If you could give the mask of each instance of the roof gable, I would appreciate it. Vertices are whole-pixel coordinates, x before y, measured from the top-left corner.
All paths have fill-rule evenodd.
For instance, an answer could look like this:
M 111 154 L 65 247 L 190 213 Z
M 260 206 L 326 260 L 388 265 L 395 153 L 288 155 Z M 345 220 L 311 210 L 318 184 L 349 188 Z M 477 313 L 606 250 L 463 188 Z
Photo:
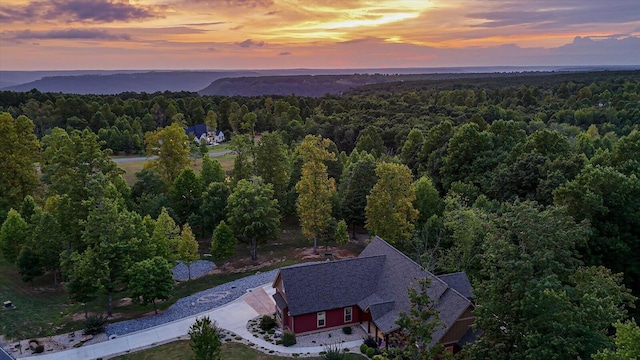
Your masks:
M 437 342 L 471 304 L 465 293 L 471 293 L 469 281 L 464 273 L 447 274 L 439 277 L 426 270 L 379 237 L 375 237 L 357 258 L 330 262 L 299 264 L 281 269 L 280 273 L 284 286 L 289 311 L 292 316 L 355 305 L 371 312 L 372 320 L 383 332 L 388 333 L 398 329 L 396 322 L 401 312 L 408 313 L 411 305 L 407 292 L 411 286 L 418 288 L 418 279 L 429 278 L 430 284 L 427 293 L 434 302 L 434 307 L 439 311 L 442 328 L 434 334 L 433 341 Z
M 294 316 L 302 314 L 350 306 L 356 304 L 375 290 L 385 257 L 379 256 L 365 258 L 359 258 L 328 262 L 315 263 L 286 267 L 280 270 L 290 314 Z
M 200 138 L 203 134 L 207 134 L 207 129 L 206 124 L 198 124 L 189 127 L 185 129 L 185 133 L 188 135 L 193 135 L 198 138 Z

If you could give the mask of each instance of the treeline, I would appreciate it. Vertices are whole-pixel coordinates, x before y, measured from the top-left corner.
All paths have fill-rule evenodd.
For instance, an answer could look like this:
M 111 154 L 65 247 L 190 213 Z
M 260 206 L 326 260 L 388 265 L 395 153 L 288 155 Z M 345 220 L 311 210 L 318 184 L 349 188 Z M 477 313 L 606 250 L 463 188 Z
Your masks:
M 467 271 L 478 298 L 477 322 L 486 333 L 474 351 L 479 358 L 545 357 L 545 353 L 585 358 L 614 344 L 608 333 L 614 323 L 625 321 L 632 306 L 640 292 L 640 83 L 637 72 L 581 74 L 572 80 L 553 81 L 553 76 L 537 77 L 538 85 L 451 86 L 447 89 L 420 83 L 364 90 L 358 95 L 317 98 L 282 97 L 230 98 L 202 97 L 192 94 L 123 94 L 119 96 L 91 97 L 36 93 L 2 93 L 2 145 L 0 167 L 3 171 L 0 204 L 5 214 L 13 207 L 2 228 L 2 252 L 17 256 L 33 241 L 51 241 L 56 250 L 31 257 L 46 264 L 40 268 L 61 272 L 71 292 L 93 275 L 77 279 L 83 266 L 101 266 L 107 276 L 93 293 L 128 283 L 128 275 L 96 261 L 104 254 L 122 254 L 124 263 L 160 256 L 173 261 L 178 256 L 176 226 L 187 226 L 201 237 L 212 237 L 212 252 L 220 257 L 228 256 L 236 241 L 246 242 L 255 261 L 259 244 L 277 237 L 281 217 L 297 215 L 304 235 L 314 243 L 347 241 L 347 229 L 380 235 L 433 272 Z M 129 188 L 108 156 L 110 146 L 100 133 L 121 123 L 141 123 L 140 151 L 157 156 Z M 188 168 L 189 143 L 182 127 L 200 121 L 228 132 L 236 155 L 232 171 L 226 174 L 216 160 L 205 158 L 199 175 Z M 74 100 L 113 115 L 113 126 L 74 128 L 57 117 L 58 105 L 38 121 L 26 110 Z M 36 223 L 47 213 L 44 229 L 59 229 L 42 236 Z M 23 229 L 11 237 L 5 236 L 5 228 Z M 43 176 L 38 180 L 33 165 L 38 160 Z

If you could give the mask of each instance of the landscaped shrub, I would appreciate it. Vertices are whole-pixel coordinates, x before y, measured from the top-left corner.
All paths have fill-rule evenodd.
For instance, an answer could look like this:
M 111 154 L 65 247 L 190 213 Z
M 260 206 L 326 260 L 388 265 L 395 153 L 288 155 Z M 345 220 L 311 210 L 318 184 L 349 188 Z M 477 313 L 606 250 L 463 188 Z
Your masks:
M 343 333 L 347 335 L 348 335 L 352 334 L 352 330 L 351 326 L 346 326 L 342 328 Z
M 286 331 L 288 332 L 284 332 L 282 336 L 282 345 L 287 346 L 287 347 L 296 344 L 296 337 L 294 333 L 292 332 Z
M 360 345 L 360 349 L 361 353 L 366 354 L 366 352 L 369 347 L 367 346 L 368 345 L 364 343 Z
M 376 350 L 377 349 L 369 347 L 366 351 L 366 354 L 368 358 L 373 358 L 374 354 L 375 356 Z
M 263 330 L 269 330 L 277 326 L 277 324 L 276 320 L 272 317 L 268 315 L 264 315 L 261 319 L 259 327 Z
M 345 359 L 345 355 L 344 350 L 342 350 L 339 344 L 335 343 L 336 344 L 330 344 L 325 346 L 324 357 L 325 360 L 343 360 Z
M 368 335 L 364 340 L 364 344 L 371 348 L 377 348 L 378 346 L 378 345 L 375 339 L 370 335 Z
M 107 322 L 107 317 L 102 314 L 98 315 L 90 315 L 85 319 L 85 323 L 84 334 L 87 335 L 95 335 L 101 333 L 105 331 L 105 326 Z

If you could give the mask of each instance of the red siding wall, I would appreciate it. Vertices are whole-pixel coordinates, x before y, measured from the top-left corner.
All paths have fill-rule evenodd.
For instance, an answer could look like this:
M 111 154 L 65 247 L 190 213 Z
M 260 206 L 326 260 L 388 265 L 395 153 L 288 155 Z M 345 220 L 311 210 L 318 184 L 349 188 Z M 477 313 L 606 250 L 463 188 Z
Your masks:
M 361 311 L 355 304 L 352 308 L 352 321 L 348 323 L 344 323 L 344 308 L 333 309 L 325 311 L 326 326 L 319 328 L 317 326 L 317 313 L 312 313 L 300 315 L 293 317 L 293 331 L 297 334 L 315 331 L 319 331 L 336 327 L 340 327 L 348 324 L 359 323 L 361 316 Z

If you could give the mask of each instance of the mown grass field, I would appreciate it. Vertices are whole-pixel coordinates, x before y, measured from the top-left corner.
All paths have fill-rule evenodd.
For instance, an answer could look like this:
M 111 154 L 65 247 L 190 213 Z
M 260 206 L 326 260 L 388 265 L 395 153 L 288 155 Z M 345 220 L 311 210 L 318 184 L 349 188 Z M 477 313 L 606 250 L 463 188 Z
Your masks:
M 147 159 L 142 161 L 122 162 L 117 163 L 118 167 L 125 171 L 123 177 L 129 186 L 131 186 L 136 182 L 135 174 L 141 171 L 147 163 Z M 236 156 L 232 154 L 225 155 L 211 157 L 220 162 L 224 170 L 228 172 L 233 168 L 233 160 Z M 210 146 L 209 148 L 210 152 L 222 152 L 231 150 L 229 142 L 215 146 Z M 191 161 L 190 166 L 194 171 L 199 172 L 202 166 L 202 158 L 198 158 Z M 116 155 L 112 156 L 112 159 L 123 159 L 144 157 L 137 153 L 136 155 Z
M 114 358 L 120 360 L 163 360 L 167 359 L 176 360 L 188 360 L 192 358 L 193 354 L 188 341 L 177 341 L 167 344 Z M 222 345 L 221 358 L 225 360 L 291 360 L 291 357 L 283 357 L 266 354 L 239 343 L 229 342 Z M 358 354 L 348 353 L 345 360 L 360 360 L 365 358 Z M 324 359 L 321 357 L 316 357 L 312 358 L 305 358 L 303 359 L 316 360 Z

